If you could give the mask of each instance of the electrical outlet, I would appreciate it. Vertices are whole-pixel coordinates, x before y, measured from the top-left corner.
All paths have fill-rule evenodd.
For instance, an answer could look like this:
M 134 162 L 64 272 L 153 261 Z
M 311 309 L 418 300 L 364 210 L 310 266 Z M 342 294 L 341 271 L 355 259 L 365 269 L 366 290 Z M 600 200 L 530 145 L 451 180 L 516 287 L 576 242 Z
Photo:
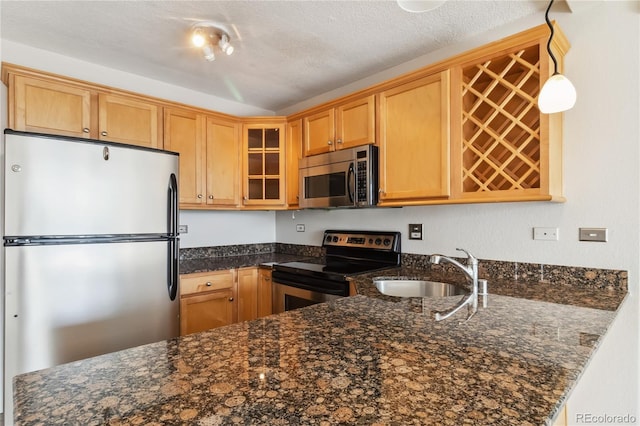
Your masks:
M 422 228 L 422 224 L 409 224 L 409 239 L 414 240 L 422 240 L 423 234 Z
M 542 240 L 559 241 L 559 228 L 541 227 L 533 227 L 533 240 Z
M 297 224 L 296 227 L 296 231 L 299 232 L 305 232 L 305 225 L 303 224 Z
M 188 225 L 179 225 L 178 228 L 178 233 L 181 234 L 187 234 L 188 232 Z

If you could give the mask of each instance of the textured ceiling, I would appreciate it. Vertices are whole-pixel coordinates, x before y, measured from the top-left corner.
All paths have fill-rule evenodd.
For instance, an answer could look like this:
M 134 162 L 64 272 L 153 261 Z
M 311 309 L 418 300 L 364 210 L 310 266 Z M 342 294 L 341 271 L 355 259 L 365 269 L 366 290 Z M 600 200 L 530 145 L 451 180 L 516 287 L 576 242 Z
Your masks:
M 58 1 L 1 1 L 1 38 L 218 96 L 273 111 L 277 111 L 325 92 L 345 85 L 448 45 L 532 14 L 539 14 L 542 20 L 547 1 L 527 0 L 450 0 L 434 11 L 416 14 L 403 11 L 394 1 Z M 215 21 L 228 30 L 236 51 L 230 56 L 217 55 L 215 62 L 206 62 L 198 50 L 189 46 L 189 29 L 198 21 Z

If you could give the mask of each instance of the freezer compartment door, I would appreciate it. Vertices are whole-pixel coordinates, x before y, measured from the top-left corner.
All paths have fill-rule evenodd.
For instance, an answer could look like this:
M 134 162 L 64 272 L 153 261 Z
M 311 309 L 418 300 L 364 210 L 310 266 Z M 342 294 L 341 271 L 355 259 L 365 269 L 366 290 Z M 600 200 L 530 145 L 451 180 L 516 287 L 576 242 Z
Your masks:
M 172 153 L 78 139 L 71 139 L 5 134 L 5 236 L 166 234 L 170 232 L 171 216 L 170 205 L 172 177 L 178 174 L 178 156 Z
M 6 247 L 5 330 L 5 358 L 8 383 L 13 375 L 174 337 L 179 335 L 179 303 L 177 299 L 171 300 L 167 281 L 169 268 L 167 255 L 169 242 L 122 243 L 45 246 Z

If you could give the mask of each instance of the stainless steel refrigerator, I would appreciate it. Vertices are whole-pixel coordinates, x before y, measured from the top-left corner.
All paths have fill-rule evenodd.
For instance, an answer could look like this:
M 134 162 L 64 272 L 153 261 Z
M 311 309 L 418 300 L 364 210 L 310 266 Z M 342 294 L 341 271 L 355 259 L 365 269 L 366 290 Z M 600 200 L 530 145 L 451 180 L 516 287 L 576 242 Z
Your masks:
M 5 130 L 4 195 L 4 342 L 5 420 L 12 419 L 12 377 L 18 374 L 177 336 L 179 332 L 179 304 L 176 297 L 178 282 L 178 154 L 169 152 L 100 141 L 44 135 Z

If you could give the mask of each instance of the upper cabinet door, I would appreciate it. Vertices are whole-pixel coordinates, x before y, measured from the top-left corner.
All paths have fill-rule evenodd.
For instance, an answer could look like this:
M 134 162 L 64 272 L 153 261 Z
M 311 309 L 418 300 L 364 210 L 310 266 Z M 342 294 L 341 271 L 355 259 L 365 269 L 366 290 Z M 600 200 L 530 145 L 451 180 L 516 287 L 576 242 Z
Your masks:
M 302 119 L 287 122 L 286 145 L 286 193 L 287 195 L 286 202 L 289 209 L 298 208 L 299 202 L 299 163 L 302 157 L 302 137 L 303 133 L 302 124 Z
M 91 128 L 91 104 L 92 92 L 85 88 L 68 84 L 42 80 L 24 76 L 14 75 L 12 88 L 13 96 L 9 95 L 9 126 L 15 130 L 88 138 L 94 137 L 98 132 Z
M 336 108 L 336 117 L 337 125 L 335 145 L 337 149 L 348 148 L 361 145 L 375 143 L 375 95 L 371 95 L 364 98 L 349 102 Z
M 449 178 L 449 72 L 445 71 L 380 92 L 380 205 L 405 205 L 418 204 L 428 199 L 448 197 L 450 191 Z
M 285 202 L 285 149 L 284 145 L 285 139 L 285 124 L 283 119 L 282 123 L 265 124 L 259 123 L 244 124 L 243 131 L 243 205 L 248 206 L 283 206 Z
M 187 110 L 166 108 L 164 122 L 164 139 L 165 149 L 180 153 L 179 172 L 179 201 L 181 205 L 185 204 L 198 206 L 203 205 L 205 201 L 204 190 L 205 186 L 206 158 L 204 150 L 205 141 L 204 136 L 205 128 L 205 120 L 203 115 Z
M 239 124 L 236 122 L 223 120 L 218 118 L 208 117 L 206 135 L 206 167 L 207 173 L 206 182 L 206 205 L 236 207 L 239 203 L 240 171 L 241 167 L 240 156 L 240 141 Z
M 99 98 L 99 130 L 98 139 L 156 148 L 162 148 L 161 125 L 162 121 L 161 108 L 155 104 L 124 96 L 100 93 Z
M 331 108 L 303 118 L 304 132 L 304 155 L 308 156 L 331 151 L 335 149 L 335 143 L 334 139 L 335 131 L 335 110 Z

